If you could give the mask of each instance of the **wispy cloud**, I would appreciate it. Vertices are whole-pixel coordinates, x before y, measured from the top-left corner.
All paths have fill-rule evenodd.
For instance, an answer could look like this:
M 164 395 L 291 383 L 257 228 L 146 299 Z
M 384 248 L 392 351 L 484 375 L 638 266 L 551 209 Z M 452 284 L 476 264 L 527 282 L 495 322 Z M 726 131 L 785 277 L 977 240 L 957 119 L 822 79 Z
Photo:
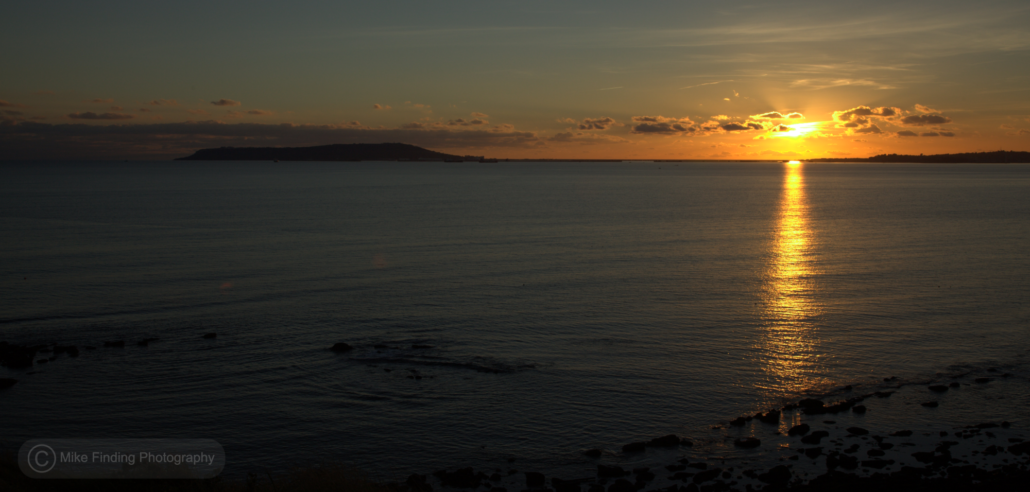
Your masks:
M 804 79 L 796 80 L 790 83 L 791 88 L 815 90 L 820 90 L 838 87 L 854 86 L 867 87 L 872 87 L 881 90 L 897 88 L 894 86 L 865 79 L 841 79 Z
M 703 83 L 689 86 L 682 87 L 679 89 L 688 89 L 705 86 L 712 85 L 729 82 L 733 82 L 735 80 L 724 80 L 720 81 L 716 81 Z
M 217 106 L 240 106 L 241 102 L 229 99 L 220 99 L 216 101 L 211 101 L 211 104 Z
M 156 99 L 158 100 L 153 100 L 148 104 L 156 106 L 179 106 L 179 104 L 176 100 Z
M 81 113 L 77 112 L 68 114 L 67 117 L 72 119 L 93 120 L 125 120 L 134 118 L 134 116 L 130 114 L 114 113 L 103 113 L 99 114 L 92 112 L 83 112 Z

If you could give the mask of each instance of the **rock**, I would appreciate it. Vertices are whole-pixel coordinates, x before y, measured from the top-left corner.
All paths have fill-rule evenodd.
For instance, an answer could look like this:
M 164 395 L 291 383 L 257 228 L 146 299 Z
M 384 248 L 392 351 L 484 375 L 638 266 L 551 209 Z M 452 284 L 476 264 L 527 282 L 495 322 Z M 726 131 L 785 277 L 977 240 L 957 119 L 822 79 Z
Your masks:
M 928 401 L 930 402 L 925 402 L 920 404 L 924 407 L 931 408 L 935 408 L 939 406 L 939 403 L 936 401 Z
M 40 359 L 35 362 L 38 364 L 45 364 L 49 362 L 49 359 Z
M 1009 446 L 1007 449 L 1010 453 L 1017 455 L 1030 454 L 1030 441 L 1026 441 L 1028 442 L 1023 442 Z
M 714 468 L 714 469 L 703 471 L 696 474 L 693 478 L 693 483 L 698 484 L 715 479 L 722 473 L 722 470 L 718 468 Z
M 771 424 L 778 424 L 782 415 L 781 411 L 777 410 L 772 410 L 768 412 L 757 417 L 761 422 Z
M 608 487 L 608 492 L 636 492 L 636 487 L 632 483 L 625 479 L 618 479 Z
M 804 451 L 804 453 L 808 458 L 812 459 L 816 458 L 822 454 L 823 448 L 821 447 L 812 447 L 814 448 L 809 448 Z
M 894 391 L 877 391 L 873 393 L 873 395 L 878 397 L 879 398 L 887 398 L 894 394 Z
M 843 451 L 848 454 L 853 454 L 857 452 L 860 448 L 859 444 L 853 444 Z
M 596 484 L 592 484 L 588 489 L 588 492 L 605 492 L 605 488 L 603 485 L 594 483 Z
M 944 385 L 932 385 L 928 387 L 929 390 L 935 392 L 945 392 L 949 390 L 948 386 Z
M 888 450 L 894 448 L 894 444 L 886 442 L 880 442 L 879 444 L 879 448 L 884 450 Z
M 929 463 L 934 461 L 934 453 L 930 452 L 916 452 L 911 454 L 915 460 L 924 463 Z
M 897 431 L 890 434 L 889 435 L 893 437 L 908 437 L 912 435 L 914 433 L 910 430 L 899 430 L 901 431 Z
M 732 426 L 744 426 L 748 420 L 744 417 L 738 417 L 737 419 L 731 420 L 729 424 Z
M 111 348 L 122 348 L 126 345 L 125 344 L 124 340 L 119 340 L 115 341 L 105 341 L 103 345 L 104 347 Z
M 861 462 L 862 466 L 867 468 L 880 469 L 885 468 L 886 466 L 894 464 L 896 462 L 893 460 L 875 459 L 873 460 L 865 460 Z
M 761 443 L 759 439 L 752 437 L 744 437 L 734 440 L 734 446 L 747 449 L 759 447 Z
M 680 444 L 683 446 L 691 447 L 693 446 L 693 442 L 690 440 L 686 438 L 683 438 Z
M 431 485 L 426 482 L 426 475 L 410 474 L 405 483 L 409 487 L 412 492 L 432 492 L 433 489 Z
M 685 470 L 687 466 L 686 464 L 681 464 L 679 465 L 669 465 L 665 466 L 665 469 L 670 472 L 677 472 Z
M 201 336 L 204 339 L 213 339 L 217 338 L 217 334 L 215 333 L 207 333 Z
M 647 443 L 647 446 L 656 447 L 677 447 L 680 443 L 680 439 L 675 435 L 669 435 L 653 439 Z
M 18 380 L 11 378 L 0 378 L 0 389 L 4 389 L 9 388 L 17 384 Z
M 635 442 L 627 444 L 622 447 L 622 451 L 626 453 L 640 452 L 644 451 L 646 447 L 646 443 L 642 442 Z
M 699 486 L 695 483 L 691 483 L 686 486 L 682 488 L 681 488 L 680 492 L 699 492 L 700 490 Z
M 837 465 L 841 468 L 848 470 L 855 470 L 858 466 L 858 461 L 857 457 L 853 456 L 840 455 L 837 460 Z
M 503 479 L 503 477 L 500 473 L 496 472 L 489 476 L 489 480 L 492 482 L 497 482 Z
M 584 456 L 585 455 L 592 458 L 598 458 L 602 455 L 603 451 L 600 449 L 594 448 L 596 449 L 591 449 L 584 452 Z
M 990 382 L 994 380 L 992 378 L 984 377 L 974 379 L 975 383 L 981 384 L 985 384 Z
M 792 477 L 792 473 L 788 467 L 784 465 L 779 465 L 774 467 L 767 472 L 758 475 L 759 480 L 767 484 L 778 487 L 786 486 L 790 481 Z
M 846 429 L 849 433 L 850 433 L 857 436 L 865 435 L 869 434 L 869 431 L 863 428 L 857 427 L 850 427 Z
M 791 427 L 788 431 L 789 436 L 799 435 L 803 435 L 807 434 L 810 430 L 810 426 L 804 423 Z
M 806 398 L 802 400 L 797 404 L 803 409 L 804 414 L 820 414 L 825 413 L 825 406 L 824 402 L 819 400 Z
M 352 350 L 354 348 L 348 344 L 343 342 L 339 342 L 334 344 L 330 349 L 331 351 L 336 352 L 344 352 Z
M 819 431 L 815 431 L 801 439 L 801 442 L 805 444 L 819 444 L 823 437 L 828 437 L 830 432 L 821 430 Z
M 624 476 L 628 474 L 622 467 L 613 465 L 598 465 L 598 476 L 608 478 L 616 478 Z
M 579 481 L 571 481 L 563 480 L 552 476 L 552 486 L 556 492 L 580 492 L 581 486 Z
M 863 405 L 857 405 L 852 408 L 853 412 L 857 414 L 865 414 L 867 410 L 867 408 Z
M 960 383 L 956 382 L 952 382 L 947 385 L 951 388 L 960 388 Z
M 701 470 L 705 470 L 708 468 L 707 463 L 700 462 L 696 462 L 694 463 L 690 463 L 686 466 L 688 466 L 692 468 Z
M 885 455 L 885 451 L 881 449 L 871 449 L 867 451 L 867 455 L 873 457 L 881 457 Z
M 458 488 L 477 488 L 480 484 L 482 480 L 480 476 L 476 475 L 471 467 L 467 467 L 453 472 L 449 472 L 442 470 L 432 473 L 440 480 L 443 485 Z
M 639 483 L 645 483 L 653 480 L 657 477 L 653 472 L 649 471 L 644 471 L 640 473 L 636 473 L 636 481 Z

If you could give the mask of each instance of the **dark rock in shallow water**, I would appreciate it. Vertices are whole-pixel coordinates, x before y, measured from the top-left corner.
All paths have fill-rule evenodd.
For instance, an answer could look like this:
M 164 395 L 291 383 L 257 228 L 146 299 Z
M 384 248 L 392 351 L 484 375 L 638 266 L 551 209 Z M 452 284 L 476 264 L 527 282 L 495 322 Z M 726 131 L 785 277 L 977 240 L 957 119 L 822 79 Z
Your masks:
M 581 492 L 581 482 L 576 480 L 563 480 L 556 477 L 552 477 L 551 482 L 555 492 Z
M 810 426 L 807 424 L 800 424 L 790 428 L 788 431 L 788 435 L 792 436 L 797 435 L 803 435 L 807 434 L 810 430 Z
M 923 463 L 929 463 L 934 461 L 934 453 L 930 452 L 916 452 L 911 454 L 916 461 Z
M 857 436 L 860 436 L 869 434 L 869 431 L 863 428 L 857 427 L 850 427 L 846 429 L 849 433 L 850 433 Z
M 481 482 L 481 477 L 475 474 L 472 468 L 468 468 L 460 469 L 454 472 L 448 472 L 445 470 L 440 470 L 433 473 L 441 482 L 445 486 L 460 488 L 475 488 L 479 486 Z
M 947 385 L 951 388 L 960 388 L 960 383 L 956 382 L 952 382 Z
M 217 338 L 217 334 L 215 333 L 207 333 L 201 336 L 204 339 L 213 339 Z
M 335 343 L 330 349 L 331 351 L 338 352 L 344 352 L 352 350 L 353 348 L 352 346 L 346 343 L 341 342 L 339 343 Z
M 875 460 L 865 460 L 861 462 L 862 466 L 868 468 L 881 469 L 886 467 L 895 463 L 895 461 L 893 460 L 873 459 Z
M 759 439 L 752 437 L 743 437 L 735 440 L 733 444 L 737 447 L 748 449 L 749 448 L 755 448 L 760 446 L 761 442 Z
M 718 477 L 722 472 L 722 470 L 718 468 L 714 468 L 714 469 L 703 471 L 696 474 L 693 478 L 693 482 L 697 484 L 703 483 L 714 479 Z
M 779 423 L 782 413 L 778 410 L 772 410 L 768 412 L 757 417 L 761 422 L 771 424 L 775 424 Z
M 825 405 L 823 401 L 814 399 L 807 398 L 802 400 L 797 405 L 802 408 L 805 414 L 820 414 L 825 413 Z
M 670 434 L 666 436 L 655 438 L 648 442 L 647 445 L 653 447 L 674 447 L 680 445 L 680 439 L 675 435 Z
M 432 486 L 426 482 L 426 475 L 410 474 L 405 483 L 409 487 L 412 492 L 432 492 L 433 490 Z
M 599 449 L 594 448 L 596 449 L 591 449 L 584 452 L 584 456 L 585 455 L 592 458 L 598 458 L 602 455 L 603 451 Z
M 622 447 L 622 451 L 626 453 L 636 452 L 640 452 L 644 451 L 646 447 L 646 443 L 642 442 L 636 442 L 627 444 Z
M 806 449 L 804 453 L 808 458 L 812 459 L 816 458 L 822 454 L 823 448 L 821 447 L 815 447 Z
M 949 390 L 948 386 L 944 385 L 932 385 L 928 387 L 929 390 L 935 392 L 945 392 Z
M 687 466 L 686 464 L 680 464 L 678 465 L 669 465 L 665 466 L 665 469 L 670 472 L 676 472 L 685 470 Z
M 588 489 L 588 492 L 605 492 L 605 488 L 603 485 L 594 483 L 596 484 L 592 484 Z
M 935 408 L 939 406 L 939 403 L 936 401 L 929 401 L 931 402 L 927 402 L 921 403 L 921 406 L 929 408 Z
M 0 389 L 9 388 L 17 384 L 18 380 L 11 378 L 0 378 Z
M 525 472 L 525 483 L 528 488 L 541 488 L 545 486 L 546 482 L 545 477 L 542 473 L 534 472 Z
M 739 417 L 735 419 L 730 421 L 729 424 L 732 426 L 744 426 L 748 420 L 744 417 Z
M 778 465 L 767 472 L 758 475 L 758 479 L 764 483 L 779 487 L 786 486 L 790 481 L 792 477 L 792 473 L 788 467 L 784 465 Z
M 871 449 L 867 451 L 867 455 L 873 457 L 881 457 L 885 455 L 885 451 L 881 449 Z
M 601 477 L 612 478 L 616 478 L 624 476 L 628 474 L 621 466 L 598 465 L 598 476 Z
M 686 438 L 683 438 L 680 444 L 684 446 L 691 447 L 693 446 L 693 442 L 690 440 Z
M 116 341 L 108 341 L 104 342 L 103 346 L 105 347 L 112 348 L 121 348 L 125 346 L 125 344 L 124 340 L 120 340 Z
M 820 430 L 819 431 L 815 431 L 801 439 L 801 442 L 805 444 L 819 444 L 822 438 L 829 436 L 829 431 Z
M 857 414 L 862 414 L 866 413 L 867 409 L 864 405 L 857 405 L 852 408 L 853 412 Z
M 690 463 L 686 466 L 693 468 L 701 470 L 705 470 L 708 468 L 707 463 L 699 462 L 693 462 L 695 463 Z
M 910 430 L 900 430 L 902 431 L 898 431 L 890 433 L 889 435 L 893 437 L 908 437 L 912 435 L 914 433 Z
M 992 378 L 982 377 L 974 379 L 975 383 L 981 384 L 985 384 L 990 382 L 994 380 Z
M 636 487 L 632 483 L 625 479 L 618 479 L 608 487 L 608 492 L 636 492 Z
M 873 393 L 873 395 L 878 397 L 879 398 L 887 398 L 894 394 L 894 391 L 886 391 L 888 392 L 881 391 L 877 391 Z
M 1010 453 L 1017 455 L 1030 454 L 1030 441 L 1027 441 L 1012 445 L 1007 448 Z

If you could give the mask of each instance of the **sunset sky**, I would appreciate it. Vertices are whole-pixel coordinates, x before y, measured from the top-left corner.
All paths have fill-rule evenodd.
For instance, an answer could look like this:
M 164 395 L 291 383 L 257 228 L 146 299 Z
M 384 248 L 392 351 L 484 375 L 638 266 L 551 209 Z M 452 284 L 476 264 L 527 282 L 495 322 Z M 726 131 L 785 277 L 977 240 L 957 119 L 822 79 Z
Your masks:
M 0 33 L 0 159 L 87 158 L 164 159 L 188 155 L 199 148 L 227 146 L 293 146 L 365 142 L 404 142 L 446 152 L 506 158 L 753 159 L 864 156 L 886 153 L 942 153 L 1030 149 L 1030 1 L 835 2 L 829 1 L 726 2 L 655 1 L 265 2 L 13 1 L 4 6 L 5 27 Z

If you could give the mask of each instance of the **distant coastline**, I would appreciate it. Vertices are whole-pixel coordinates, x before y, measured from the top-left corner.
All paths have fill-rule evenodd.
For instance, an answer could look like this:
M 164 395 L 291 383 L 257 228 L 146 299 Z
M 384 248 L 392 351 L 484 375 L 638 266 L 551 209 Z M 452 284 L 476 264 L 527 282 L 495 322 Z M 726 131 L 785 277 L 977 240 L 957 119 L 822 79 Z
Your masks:
M 482 156 L 462 156 L 443 153 L 404 143 L 383 143 L 379 144 L 340 144 L 306 147 L 224 147 L 198 150 L 194 154 L 174 160 L 218 161 L 227 160 L 260 161 L 368 161 L 475 162 L 650 162 L 656 163 L 671 162 L 781 162 L 786 159 L 559 159 L 542 158 L 528 159 L 489 159 Z M 923 155 L 883 154 L 866 158 L 822 158 L 800 159 L 808 162 L 873 163 L 1030 163 L 1030 152 L 1020 151 L 995 151 L 989 152 Z

